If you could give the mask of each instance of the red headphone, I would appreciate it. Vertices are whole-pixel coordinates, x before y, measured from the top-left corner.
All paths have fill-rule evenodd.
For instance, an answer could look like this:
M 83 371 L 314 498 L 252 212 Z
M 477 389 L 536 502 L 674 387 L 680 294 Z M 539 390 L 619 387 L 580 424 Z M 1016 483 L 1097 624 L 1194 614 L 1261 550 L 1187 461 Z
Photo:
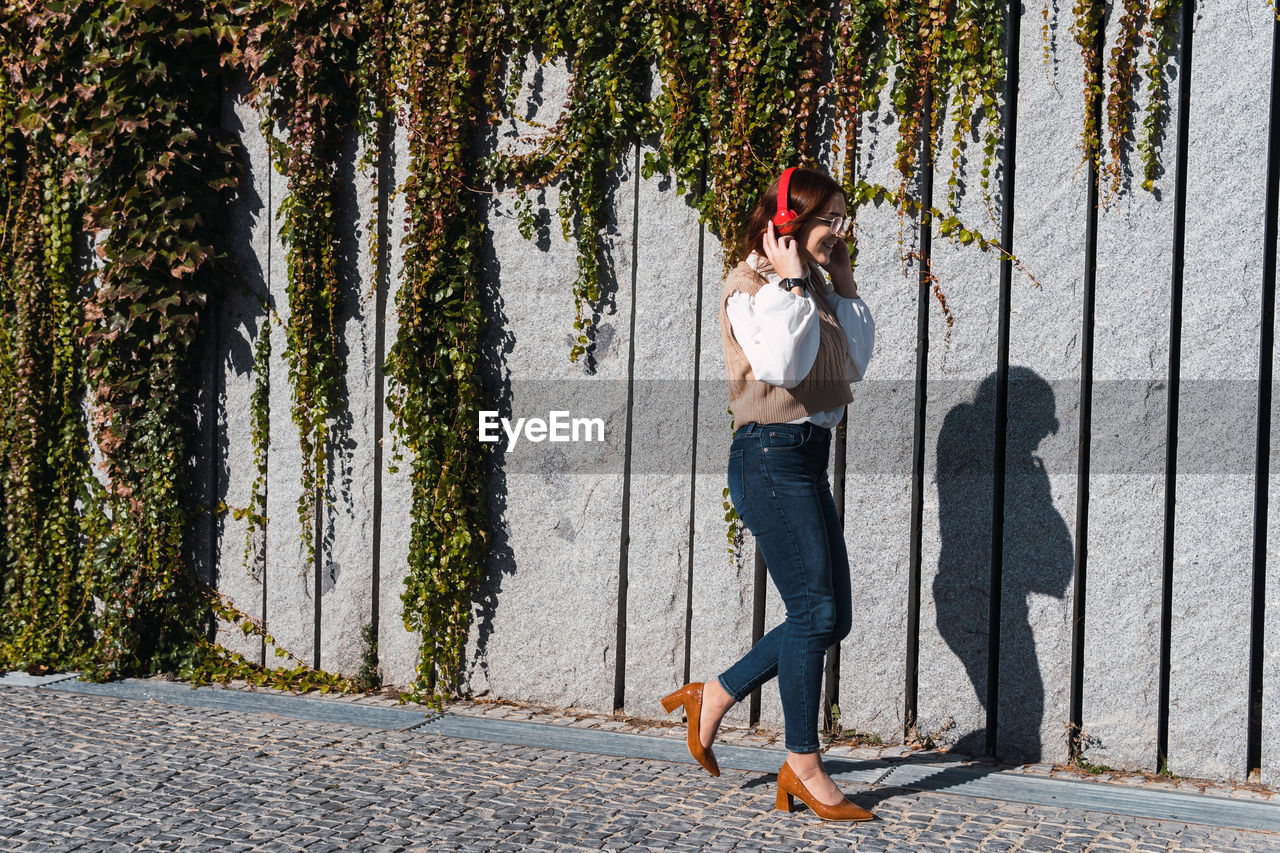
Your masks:
M 788 205 L 789 199 L 789 183 L 791 174 L 797 167 L 788 167 L 781 175 L 779 179 L 776 212 L 772 220 L 773 224 L 777 227 L 779 235 L 789 233 L 796 226 L 788 224 L 798 218 L 798 214 L 790 209 Z

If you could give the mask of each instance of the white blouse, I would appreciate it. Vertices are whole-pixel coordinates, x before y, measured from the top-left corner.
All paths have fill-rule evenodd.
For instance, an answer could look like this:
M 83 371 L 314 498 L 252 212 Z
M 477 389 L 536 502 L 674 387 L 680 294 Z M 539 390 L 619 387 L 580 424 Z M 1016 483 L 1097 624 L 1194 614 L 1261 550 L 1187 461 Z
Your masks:
M 808 295 L 798 296 L 777 286 L 781 278 L 764 258 L 754 251 L 747 258 L 748 265 L 766 278 L 768 286 L 762 287 L 753 295 L 739 292 L 727 299 L 726 310 L 734 336 L 747 358 L 757 380 L 787 389 L 794 388 L 808 374 L 816 360 L 820 339 L 817 307 Z M 874 346 L 874 322 L 868 308 L 861 298 L 849 299 L 836 294 L 820 267 L 811 263 L 809 279 L 819 281 L 845 335 L 847 347 L 846 372 L 850 383 L 862 380 Z M 794 423 L 810 422 L 831 429 L 839 423 L 843 413 L 842 406 L 790 421 Z

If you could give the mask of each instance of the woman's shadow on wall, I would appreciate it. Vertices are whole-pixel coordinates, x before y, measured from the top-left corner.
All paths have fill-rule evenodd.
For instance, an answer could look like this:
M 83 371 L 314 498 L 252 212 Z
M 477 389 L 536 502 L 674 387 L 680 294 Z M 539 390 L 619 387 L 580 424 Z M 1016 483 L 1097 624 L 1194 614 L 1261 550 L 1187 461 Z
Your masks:
M 1026 367 L 1010 367 L 1004 506 L 1003 565 L 1001 576 L 1001 631 L 999 647 L 999 751 L 1003 757 L 1032 762 L 1040 760 L 1045 697 L 1041 663 L 1030 621 L 1029 600 L 1033 592 L 1064 600 L 1073 576 L 1073 544 L 1067 525 L 1053 504 L 1048 473 L 1037 449 L 1043 439 L 1059 430 L 1054 393 L 1049 383 Z M 941 552 L 933 588 L 937 630 L 961 662 L 985 713 L 990 649 L 989 615 L 994 467 L 996 374 L 981 381 L 972 401 L 957 403 L 947 412 L 937 442 L 937 479 Z M 950 749 L 971 756 L 988 753 L 984 727 L 962 734 Z

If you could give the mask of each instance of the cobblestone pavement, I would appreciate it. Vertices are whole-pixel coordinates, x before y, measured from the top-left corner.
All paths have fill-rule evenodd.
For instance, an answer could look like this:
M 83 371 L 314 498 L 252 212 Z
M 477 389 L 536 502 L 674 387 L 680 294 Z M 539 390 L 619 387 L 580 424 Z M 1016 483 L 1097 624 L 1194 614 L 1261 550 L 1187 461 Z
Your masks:
M 773 810 L 773 776 L 730 771 L 715 780 L 692 765 L 493 744 L 406 731 L 400 732 L 24 688 L 0 687 L 0 850 L 366 850 L 519 851 L 531 850 L 1192 851 L 1280 851 L 1280 834 L 1241 831 L 891 788 L 844 786 L 854 801 L 877 812 L 881 820 L 860 824 L 826 824 L 805 810 L 788 815 Z
M 1280 791 L 1255 783 L 1230 782 L 1129 771 L 1088 772 L 1078 766 L 1043 763 L 1027 764 L 961 756 L 934 749 L 914 748 L 900 744 L 880 745 L 851 745 L 837 743 L 825 747 L 824 754 L 829 758 L 891 762 L 904 759 L 919 761 L 954 762 L 961 766 L 984 768 L 1033 777 L 1077 781 L 1105 782 L 1148 790 L 1202 794 L 1246 800 L 1280 802 Z M 446 706 L 450 713 L 493 719 L 536 722 L 544 724 L 672 737 L 683 742 L 687 731 L 677 714 L 658 721 L 633 717 L 625 718 L 576 710 L 560 711 L 548 707 L 507 702 L 459 701 Z M 783 734 L 778 731 L 722 725 L 716 743 L 767 748 L 783 749 Z M 396 708 L 396 702 L 384 697 L 370 696 L 355 701 Z M 335 701 L 351 701 L 350 697 L 335 697 Z

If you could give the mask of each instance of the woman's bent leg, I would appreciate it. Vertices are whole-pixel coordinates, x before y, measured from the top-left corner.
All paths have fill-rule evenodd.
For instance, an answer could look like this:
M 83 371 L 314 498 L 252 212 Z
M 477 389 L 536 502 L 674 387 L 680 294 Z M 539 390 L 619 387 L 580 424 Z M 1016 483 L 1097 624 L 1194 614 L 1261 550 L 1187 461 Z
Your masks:
M 741 466 L 736 472 L 731 454 L 730 489 L 742 493 L 743 503 L 735 502 L 757 544 L 787 610 L 787 617 L 720 677 L 720 684 L 738 701 L 776 674 L 778 678 L 786 728 L 786 748 L 794 753 L 818 751 L 817 724 L 825 652 L 834 635 L 840 616 L 832 584 L 831 541 L 824 495 L 830 500 L 825 474 L 828 434 L 803 425 L 773 425 L 760 429 L 755 442 L 741 442 L 735 437 L 734 449 L 742 445 Z M 807 430 L 805 441 L 788 445 L 791 435 L 782 427 Z

